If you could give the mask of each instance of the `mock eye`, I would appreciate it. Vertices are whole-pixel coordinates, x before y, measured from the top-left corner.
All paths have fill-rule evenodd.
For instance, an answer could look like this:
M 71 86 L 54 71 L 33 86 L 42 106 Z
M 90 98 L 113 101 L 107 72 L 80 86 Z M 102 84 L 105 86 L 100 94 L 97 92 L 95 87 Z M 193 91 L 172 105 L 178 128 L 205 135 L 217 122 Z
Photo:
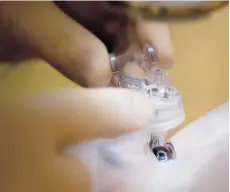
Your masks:
M 158 152 L 157 150 L 156 156 L 159 161 L 167 161 L 168 157 L 168 155 L 165 151 L 159 150 Z

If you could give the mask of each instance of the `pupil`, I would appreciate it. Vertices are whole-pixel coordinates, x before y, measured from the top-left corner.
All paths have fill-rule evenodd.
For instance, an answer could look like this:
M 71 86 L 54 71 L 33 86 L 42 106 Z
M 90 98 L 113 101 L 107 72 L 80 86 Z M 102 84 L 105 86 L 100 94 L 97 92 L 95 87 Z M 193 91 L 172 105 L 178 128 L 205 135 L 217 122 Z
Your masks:
M 167 158 L 167 154 L 164 152 L 158 152 L 157 154 L 157 158 L 160 160 L 165 160 Z

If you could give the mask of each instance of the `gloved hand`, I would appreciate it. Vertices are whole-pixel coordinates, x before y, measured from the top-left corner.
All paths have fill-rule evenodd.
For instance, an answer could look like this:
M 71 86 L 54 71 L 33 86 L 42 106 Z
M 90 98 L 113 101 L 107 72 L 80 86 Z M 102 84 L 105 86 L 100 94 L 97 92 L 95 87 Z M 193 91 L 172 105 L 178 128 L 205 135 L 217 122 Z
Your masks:
M 113 88 L 108 88 L 104 89 L 92 89 L 64 90 L 34 95 L 19 101 L 6 101 L 0 100 L 0 148 L 1 152 L 0 165 L 0 192 L 29 192 L 33 191 L 42 192 L 77 192 L 75 191 L 87 192 L 91 192 L 91 179 L 87 169 L 77 157 L 64 153 L 65 149 L 79 142 L 94 138 L 112 138 L 119 135 L 135 131 L 145 127 L 154 119 L 154 111 L 150 100 L 143 95 L 135 91 Z
M 0 57 L 7 57 L 8 59 L 17 55 L 17 52 L 32 52 L 31 54 L 42 58 L 49 62 L 53 67 L 72 80 L 84 86 L 92 87 L 97 86 L 107 86 L 111 80 L 112 76 L 112 72 L 109 63 L 109 56 L 105 45 L 94 35 L 85 28 L 68 16 L 62 11 L 52 2 L 0 2 L 0 26 L 1 30 L 0 37 L 1 42 L 0 53 Z M 127 26 L 120 25 L 119 29 L 125 29 L 123 32 L 118 30 L 117 25 L 114 26 L 110 23 L 103 20 L 97 19 L 103 11 L 106 12 L 108 10 L 103 8 L 104 2 L 85 2 L 84 6 L 81 2 L 73 2 L 68 4 L 72 7 L 74 11 L 89 16 L 86 18 L 95 18 L 88 26 L 99 24 L 107 29 L 108 33 L 114 33 L 118 36 L 116 45 L 118 52 L 124 45 L 124 41 L 128 44 L 135 44 L 142 45 L 147 43 L 152 45 L 156 51 L 160 66 L 163 68 L 171 68 L 173 61 L 173 52 L 171 42 L 169 29 L 165 24 L 146 21 L 141 18 L 134 18 L 133 25 Z M 103 18 L 107 16 L 105 12 Z M 102 21 L 106 23 L 101 24 Z

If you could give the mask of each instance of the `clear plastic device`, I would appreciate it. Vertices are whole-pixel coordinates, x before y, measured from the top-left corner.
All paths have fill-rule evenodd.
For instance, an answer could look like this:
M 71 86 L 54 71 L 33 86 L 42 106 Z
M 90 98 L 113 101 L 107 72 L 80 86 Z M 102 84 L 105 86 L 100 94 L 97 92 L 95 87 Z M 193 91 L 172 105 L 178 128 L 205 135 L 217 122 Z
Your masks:
M 175 152 L 171 143 L 164 140 L 168 130 L 175 128 L 183 122 L 185 118 L 185 115 L 183 107 L 182 98 L 180 91 L 176 88 L 170 85 L 171 80 L 167 72 L 159 68 L 157 64 L 157 58 L 155 54 L 154 49 L 149 45 L 145 45 L 141 51 L 137 52 L 128 52 L 120 56 L 111 55 L 111 66 L 114 73 L 115 71 L 119 78 L 119 82 L 118 85 L 123 88 L 136 89 L 140 91 L 145 94 L 151 98 L 156 115 L 154 122 L 150 126 L 145 129 L 149 129 L 149 140 L 148 144 L 150 149 L 161 162 L 164 161 L 175 158 Z M 131 65 L 136 65 L 141 68 L 144 72 L 144 77 L 140 78 L 136 78 L 131 76 L 127 76 L 124 71 L 127 65 Z M 161 150 L 166 148 L 168 150 Z M 165 152 L 168 151 L 169 153 Z
M 152 126 L 156 132 L 162 131 L 166 131 L 172 129 L 176 127 L 183 122 L 185 116 L 182 101 L 182 97 L 180 91 L 176 88 L 170 85 L 171 80 L 168 73 L 158 67 L 156 58 L 154 50 L 151 46 L 145 45 L 142 51 L 136 52 L 128 52 L 120 56 L 111 55 L 111 65 L 113 70 L 119 77 L 119 81 L 118 85 L 123 88 L 136 89 L 142 92 L 147 95 L 152 99 L 154 107 L 156 110 L 156 118 Z M 125 66 L 131 63 L 137 65 L 143 70 L 145 74 L 143 78 L 137 78 L 125 75 L 124 70 Z

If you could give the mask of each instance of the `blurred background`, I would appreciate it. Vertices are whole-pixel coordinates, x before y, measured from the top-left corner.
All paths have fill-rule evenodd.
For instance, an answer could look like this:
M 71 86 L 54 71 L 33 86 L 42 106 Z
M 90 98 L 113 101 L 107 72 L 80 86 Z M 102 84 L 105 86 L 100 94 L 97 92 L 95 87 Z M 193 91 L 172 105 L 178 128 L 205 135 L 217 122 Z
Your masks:
M 173 42 L 175 49 L 175 65 L 169 72 L 173 80 L 173 84 L 181 90 L 183 95 L 183 99 L 186 115 L 186 121 L 176 130 L 172 130 L 173 133 L 190 122 L 221 104 L 229 100 L 229 95 L 229 10 L 228 6 L 223 9 L 213 13 L 209 17 L 196 21 L 184 23 L 174 23 L 172 26 L 173 38 Z

